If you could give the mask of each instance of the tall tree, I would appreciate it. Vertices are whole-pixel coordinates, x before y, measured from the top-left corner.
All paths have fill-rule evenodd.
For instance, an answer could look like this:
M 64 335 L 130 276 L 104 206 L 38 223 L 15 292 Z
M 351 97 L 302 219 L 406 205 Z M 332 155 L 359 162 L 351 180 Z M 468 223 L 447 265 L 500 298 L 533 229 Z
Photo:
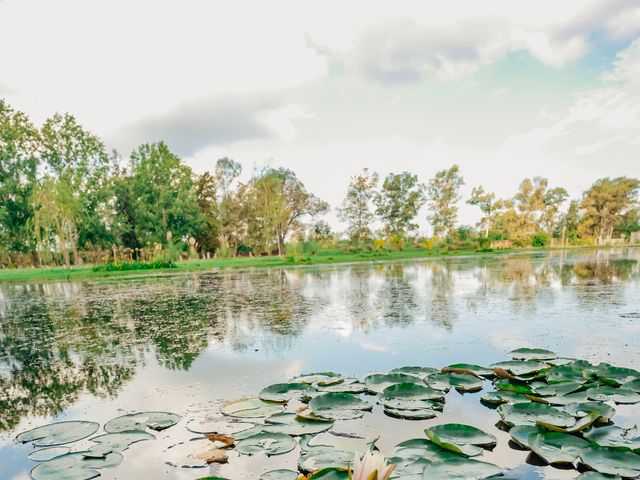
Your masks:
M 567 239 L 572 243 L 576 242 L 578 235 L 578 229 L 581 222 L 580 203 L 578 200 L 572 200 L 569 204 L 567 211 L 563 214 L 559 223 L 561 232 L 562 244 L 564 245 Z
M 39 139 L 39 133 L 24 113 L 15 110 L 0 98 L 0 250 L 6 251 L 8 255 L 12 253 L 26 253 L 34 250 L 32 227 L 29 224 L 33 216 L 33 209 L 30 199 L 34 186 L 38 161 L 37 154 Z
M 638 205 L 638 192 L 640 188 L 640 180 L 624 177 L 616 178 L 603 178 L 596 181 L 584 194 L 581 204 L 584 214 L 580 229 L 581 233 L 595 237 L 599 244 L 611 239 L 614 230 L 617 225 L 627 213 Z
M 376 206 L 376 213 L 383 222 L 386 235 L 404 236 L 409 232 L 417 230 L 418 225 L 413 222 L 419 211 L 426 201 L 424 192 L 425 188 L 418 180 L 417 175 L 413 175 L 407 172 L 403 172 L 399 174 L 389 174 L 385 178 L 380 191 L 373 199 Z
M 495 200 L 495 193 L 486 192 L 482 186 L 478 186 L 473 188 L 471 196 L 467 202 L 470 205 L 478 206 L 483 214 L 483 216 L 478 224 L 484 231 L 484 237 L 488 238 L 490 229 L 493 228 L 493 223 L 495 214 L 499 206 Z
M 561 206 L 568 199 L 568 193 L 563 187 L 556 187 L 547 190 L 544 194 L 543 201 L 543 209 L 541 217 L 542 223 L 549 238 L 553 237 L 553 232 L 558 222 L 558 217 Z
M 459 172 L 459 168 L 455 163 L 452 167 L 437 172 L 434 178 L 429 181 L 427 185 L 427 189 L 428 207 L 430 212 L 427 218 L 430 222 L 433 228 L 434 236 L 438 237 L 442 235 L 452 235 L 457 221 L 458 208 L 457 203 L 460 199 L 459 189 L 465 183 Z
M 216 215 L 217 207 L 216 182 L 215 177 L 208 172 L 204 172 L 202 175 L 198 176 L 195 182 L 195 186 L 196 200 L 200 209 L 203 219 L 203 228 L 196 234 L 195 238 L 201 251 L 204 252 L 214 253 L 217 249 L 219 245 L 219 223 Z
M 240 188 L 235 193 L 231 187 L 234 181 L 238 178 L 242 171 L 241 165 L 233 160 L 226 157 L 217 160 L 214 172 L 214 179 L 216 187 L 215 216 L 217 224 L 219 243 L 222 248 L 234 255 L 236 254 L 237 246 L 240 240 L 240 232 L 243 230 L 242 211 L 243 206 L 241 201 L 242 196 L 237 194 L 244 192 L 244 188 Z
M 173 154 L 163 142 L 140 145 L 131 155 L 131 171 L 132 175 L 130 183 L 133 215 L 135 219 L 135 234 L 138 239 L 164 244 L 166 240 L 166 232 L 171 231 L 174 238 L 186 238 L 197 235 L 205 225 L 197 200 L 192 177 L 192 171 L 177 155 Z
M 351 177 L 346 196 L 338 210 L 338 217 L 343 221 L 348 222 L 348 233 L 351 240 L 356 241 L 369 240 L 372 236 L 371 225 L 375 218 L 373 213 L 369 207 L 375 195 L 375 191 L 378 181 L 378 174 L 374 172 L 370 173 L 366 168 L 359 174 Z

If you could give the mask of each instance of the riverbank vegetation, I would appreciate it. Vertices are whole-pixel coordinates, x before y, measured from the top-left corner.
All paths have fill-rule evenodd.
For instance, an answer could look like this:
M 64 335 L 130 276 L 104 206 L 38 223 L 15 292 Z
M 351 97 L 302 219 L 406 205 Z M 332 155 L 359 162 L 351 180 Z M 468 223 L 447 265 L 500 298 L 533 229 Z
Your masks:
M 501 199 L 477 185 L 468 199 L 461 198 L 460 189 L 465 182 L 457 165 L 436 173 L 426 184 L 410 172 L 391 173 L 383 178 L 366 170 L 350 179 L 344 200 L 337 208 L 338 217 L 347 225 L 346 231 L 338 234 L 323 218 L 331 206 L 308 190 L 292 170 L 267 166 L 254 171 L 247 181 L 240 181 L 241 165 L 230 158 L 219 159 L 210 171 L 197 175 L 162 142 L 139 145 L 125 161 L 117 152 L 108 152 L 102 140 L 82 127 L 71 114 L 55 115 L 36 128 L 26 116 L 0 99 L 0 268 L 45 267 L 53 273 L 63 266 L 76 272 L 93 273 L 198 266 L 307 264 L 374 259 L 410 258 L 465 252 L 488 252 L 499 249 L 640 242 L 639 180 L 625 177 L 599 179 L 579 198 L 571 200 L 562 186 L 551 186 L 545 177 L 525 178 L 510 198 Z M 483 217 L 476 226 L 458 224 L 458 204 L 463 201 L 478 207 Z M 417 218 L 426 205 L 433 235 L 419 235 Z

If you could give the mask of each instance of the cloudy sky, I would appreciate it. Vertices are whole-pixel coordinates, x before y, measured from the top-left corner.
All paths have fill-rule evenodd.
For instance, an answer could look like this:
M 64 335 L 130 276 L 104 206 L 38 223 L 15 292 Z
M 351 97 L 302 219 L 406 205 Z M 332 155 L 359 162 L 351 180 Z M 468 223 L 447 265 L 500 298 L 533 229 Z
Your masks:
M 640 175 L 640 4 L 637 0 L 437 1 L 271 1 L 57 0 L 0 0 L 0 95 L 39 123 L 56 111 L 73 113 L 84 125 L 126 156 L 136 144 L 163 139 L 199 173 L 211 168 L 218 157 L 229 156 L 242 163 L 246 176 L 264 164 L 291 167 L 312 191 L 336 206 L 344 195 L 349 177 L 367 167 L 382 174 L 410 170 L 426 181 L 438 170 L 457 162 L 466 181 L 464 196 L 479 183 L 503 197 L 512 195 L 522 177 L 543 175 L 576 196 L 599 176 Z M 461 221 L 472 225 L 479 216 L 473 207 L 461 205 Z

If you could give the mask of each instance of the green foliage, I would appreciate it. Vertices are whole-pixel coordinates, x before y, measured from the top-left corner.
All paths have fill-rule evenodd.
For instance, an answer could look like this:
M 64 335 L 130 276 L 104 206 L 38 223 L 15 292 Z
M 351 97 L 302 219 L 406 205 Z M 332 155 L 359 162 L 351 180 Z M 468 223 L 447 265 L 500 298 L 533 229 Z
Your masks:
M 375 190 L 378 180 L 378 176 L 375 172 L 370 174 L 368 169 L 364 169 L 362 173 L 351 178 L 346 196 L 338 210 L 338 215 L 340 219 L 348 223 L 348 233 L 351 240 L 356 241 L 369 240 L 372 236 L 372 232 L 370 226 L 374 219 L 374 215 L 370 210 L 370 204 L 376 194 Z
M 425 202 L 424 185 L 419 182 L 417 176 L 405 171 L 399 174 L 390 174 L 385 178 L 381 190 L 375 196 L 376 213 L 384 223 L 385 233 L 390 236 L 395 235 L 405 236 L 409 232 L 416 231 L 419 226 L 413 222 L 419 210 Z
M 133 262 L 124 262 L 110 263 L 95 265 L 92 269 L 93 272 L 108 272 L 131 271 L 143 270 L 166 269 L 177 268 L 177 266 L 174 262 L 163 260 L 154 260 L 149 262 L 143 262 L 139 261 Z
M 544 232 L 538 232 L 531 236 L 531 244 L 533 247 L 540 248 L 547 246 L 548 242 L 548 237 L 546 233 Z
M 427 186 L 428 205 L 430 213 L 427 218 L 430 222 L 433 228 L 434 236 L 439 237 L 445 235 L 452 235 L 457 218 L 458 209 L 457 204 L 460 199 L 459 189 L 464 183 L 463 179 L 459 173 L 459 168 L 456 164 L 448 169 L 437 172 L 434 178 L 430 180 Z

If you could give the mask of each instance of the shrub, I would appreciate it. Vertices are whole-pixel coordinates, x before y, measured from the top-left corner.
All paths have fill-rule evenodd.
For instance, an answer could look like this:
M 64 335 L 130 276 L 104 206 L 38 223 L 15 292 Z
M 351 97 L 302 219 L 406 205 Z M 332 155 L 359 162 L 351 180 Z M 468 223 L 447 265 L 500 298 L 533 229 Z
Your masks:
M 177 268 L 177 265 L 173 261 L 159 260 L 155 260 L 148 262 L 112 262 L 100 265 L 97 265 L 92 268 L 92 271 L 97 272 L 133 271 L 138 270 L 164 269 L 173 268 Z
M 531 236 L 531 245 L 536 248 L 540 248 L 545 247 L 548 243 L 548 237 L 546 233 L 542 232 L 538 232 Z

